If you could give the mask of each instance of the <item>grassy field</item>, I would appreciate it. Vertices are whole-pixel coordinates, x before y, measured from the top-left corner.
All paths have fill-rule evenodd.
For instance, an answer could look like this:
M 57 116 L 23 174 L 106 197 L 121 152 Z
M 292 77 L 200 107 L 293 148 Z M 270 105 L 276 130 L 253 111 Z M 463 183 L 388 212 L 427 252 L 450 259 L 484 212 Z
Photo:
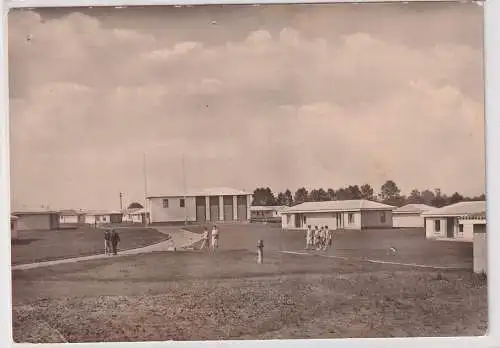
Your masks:
M 472 268 L 473 252 L 472 243 L 427 240 L 422 229 L 382 229 L 378 230 L 352 231 L 335 232 L 333 241 L 334 247 L 326 254 L 364 259 L 373 259 L 394 262 L 412 263 L 441 266 L 454 266 L 462 268 Z M 228 225 L 219 225 L 220 235 L 220 244 L 222 248 L 234 250 L 246 250 L 255 251 L 258 240 L 262 238 L 266 250 L 274 251 L 295 250 L 302 250 L 305 246 L 305 233 L 301 231 L 282 231 L 280 226 L 259 224 L 239 225 Z M 196 233 L 202 231 L 204 227 L 196 226 L 186 228 Z M 398 251 L 394 254 L 389 251 L 392 246 Z
M 12 265 L 20 264 L 89 255 L 103 253 L 104 245 L 103 229 L 84 228 L 44 231 L 20 231 L 18 240 L 12 241 Z M 153 229 L 147 229 L 143 227 L 131 228 L 118 229 L 121 240 L 119 247 L 122 250 L 140 247 L 148 245 L 168 239 L 168 235 L 159 232 Z
M 343 260 L 314 254 L 306 256 L 287 254 L 281 251 L 302 249 L 303 236 L 296 232 L 284 232 L 268 226 L 221 226 L 221 249 L 214 254 L 196 251 L 154 253 L 60 265 L 52 267 L 13 272 L 13 313 L 15 342 L 65 342 L 249 339 L 376 337 L 482 335 L 486 332 L 487 320 L 486 280 L 466 268 L 459 270 L 436 270 L 395 265 L 364 262 L 354 244 L 372 257 L 381 255 L 387 244 L 399 243 L 399 253 L 409 253 L 408 259 L 415 259 L 417 251 L 415 244 L 423 238 L 418 230 L 397 236 L 397 230 L 373 232 L 371 236 L 363 236 L 372 242 L 360 243 L 362 235 L 336 236 L 338 252 L 348 253 L 353 259 Z M 457 265 L 467 254 L 470 243 L 437 243 L 428 245 L 441 255 L 431 260 L 446 265 Z M 266 243 L 264 265 L 256 264 L 255 243 L 262 237 Z

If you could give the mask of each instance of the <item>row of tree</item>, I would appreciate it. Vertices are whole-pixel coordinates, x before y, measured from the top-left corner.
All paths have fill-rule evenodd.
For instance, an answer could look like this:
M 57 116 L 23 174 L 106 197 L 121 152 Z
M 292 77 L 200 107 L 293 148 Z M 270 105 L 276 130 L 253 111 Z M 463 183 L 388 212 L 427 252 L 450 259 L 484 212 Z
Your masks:
M 275 195 L 269 187 L 261 187 L 254 190 L 252 205 L 266 206 L 279 205 L 291 206 L 311 201 L 315 202 L 320 201 L 363 199 L 377 201 L 394 206 L 401 206 L 412 203 L 426 204 L 435 207 L 439 207 L 463 201 L 470 201 L 485 200 L 485 194 L 473 197 L 467 197 L 457 192 L 449 196 L 442 193 L 440 189 L 431 190 L 427 189 L 421 191 L 417 189 L 412 190 L 409 195 L 403 195 L 396 183 L 392 180 L 388 180 L 380 187 L 380 192 L 376 194 L 372 186 L 368 184 L 359 185 L 351 185 L 336 189 L 314 189 L 310 191 L 303 187 L 296 190 L 294 194 L 288 189 Z

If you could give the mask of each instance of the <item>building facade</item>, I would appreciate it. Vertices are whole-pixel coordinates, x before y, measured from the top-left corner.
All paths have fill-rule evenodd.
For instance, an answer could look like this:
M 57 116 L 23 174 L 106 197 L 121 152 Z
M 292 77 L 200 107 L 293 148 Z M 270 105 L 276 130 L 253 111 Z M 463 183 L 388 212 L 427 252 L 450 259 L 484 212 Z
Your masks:
M 474 226 L 477 222 L 476 220 L 467 218 L 467 216 L 477 214 L 484 214 L 486 207 L 485 201 L 470 201 L 466 202 L 461 202 L 422 213 L 425 223 L 426 238 L 431 239 L 442 239 L 473 242 Z
M 350 229 L 355 230 L 359 230 L 373 228 L 391 228 L 393 223 L 392 220 L 392 211 L 395 207 L 367 200 L 347 200 L 341 201 L 307 202 L 285 209 L 281 212 L 283 229 L 305 229 L 309 226 L 328 226 L 329 229 L 336 230 Z
M 137 208 L 135 209 L 128 209 L 123 212 L 123 222 L 128 223 L 144 224 L 149 223 L 149 213 L 147 213 L 145 209 L 141 208 Z
M 473 226 L 473 271 L 476 273 L 483 273 L 487 274 L 488 264 L 487 239 L 486 218 L 484 215 L 482 216 L 469 217 L 469 220 L 476 220 L 476 222 Z
M 188 192 L 184 194 L 172 194 L 153 196 L 147 197 L 147 208 L 151 223 L 197 223 L 202 224 L 208 222 L 249 222 L 250 215 L 251 194 L 243 191 L 227 188 L 214 188 L 204 190 Z
M 30 230 L 54 230 L 59 229 L 60 225 L 59 224 L 59 212 L 53 211 L 20 211 L 16 212 L 13 212 L 13 215 L 17 217 L 17 231 Z
M 250 214 L 251 214 L 250 218 L 252 222 L 281 222 L 281 212 L 288 207 L 285 206 L 250 206 Z
M 61 210 L 59 217 L 59 221 L 61 225 L 66 224 L 75 225 L 80 224 L 84 224 L 85 222 L 85 213 L 81 211 L 69 210 L 63 210 L 62 212 Z
M 423 204 L 408 204 L 398 208 L 393 211 L 393 228 L 424 228 L 424 218 L 421 213 L 435 209 L 436 208 Z

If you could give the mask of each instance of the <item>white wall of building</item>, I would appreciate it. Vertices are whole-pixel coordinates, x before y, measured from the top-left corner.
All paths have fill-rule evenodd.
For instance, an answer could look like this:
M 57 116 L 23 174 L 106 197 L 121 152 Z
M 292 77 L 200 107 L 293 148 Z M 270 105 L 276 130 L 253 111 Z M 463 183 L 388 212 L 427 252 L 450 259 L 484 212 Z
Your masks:
M 392 218 L 393 220 L 393 227 L 398 228 L 423 228 L 424 226 L 424 219 L 421 215 L 420 213 L 394 213 Z
M 150 212 L 151 222 L 183 222 L 185 221 L 192 222 L 196 221 L 196 197 L 162 197 L 160 198 L 150 198 Z M 185 199 L 185 207 L 181 207 L 181 199 Z M 168 200 L 168 207 L 164 207 L 164 199 Z
M 60 218 L 60 223 L 63 224 L 77 224 L 78 222 L 78 216 L 76 215 L 61 215 Z
M 472 242 L 474 237 L 473 234 L 474 229 L 474 225 L 477 224 L 477 220 L 459 219 L 455 217 L 449 218 L 453 220 L 452 221 L 445 217 L 431 217 L 426 219 L 425 227 L 426 233 L 426 238 L 432 239 L 439 238 L 448 238 L 453 239 Z M 452 223 L 453 227 L 452 228 L 453 234 L 452 238 L 448 237 L 448 223 Z M 440 221 L 440 227 L 439 231 L 436 230 L 436 221 Z
M 443 238 L 446 237 L 447 229 L 447 222 L 446 218 L 443 218 L 436 217 L 432 218 L 426 218 L 425 221 L 426 238 L 431 239 L 439 238 Z M 436 230 L 436 221 L 440 221 L 439 225 L 439 230 Z
M 361 228 L 392 228 L 393 223 L 392 216 L 392 211 L 388 210 L 384 211 L 385 210 L 364 210 L 361 214 Z
M 458 221 L 460 226 L 461 225 L 463 226 L 462 231 L 458 230 L 459 231 L 455 231 L 455 238 L 463 240 L 471 241 L 472 242 L 474 238 L 474 225 L 478 224 L 477 223 L 477 220 L 464 219 L 462 221 L 462 219 Z
M 88 224 L 93 224 L 97 221 L 96 220 L 94 215 L 86 215 L 85 218 L 85 223 Z

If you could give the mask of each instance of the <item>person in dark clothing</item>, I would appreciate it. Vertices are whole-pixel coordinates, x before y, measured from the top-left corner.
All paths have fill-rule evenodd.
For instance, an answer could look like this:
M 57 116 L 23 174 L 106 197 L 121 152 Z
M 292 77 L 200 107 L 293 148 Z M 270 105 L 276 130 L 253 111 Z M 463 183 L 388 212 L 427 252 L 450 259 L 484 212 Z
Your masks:
M 120 237 L 118 233 L 114 228 L 111 232 L 111 241 L 113 253 L 115 255 L 117 255 L 117 248 L 120 241 Z

